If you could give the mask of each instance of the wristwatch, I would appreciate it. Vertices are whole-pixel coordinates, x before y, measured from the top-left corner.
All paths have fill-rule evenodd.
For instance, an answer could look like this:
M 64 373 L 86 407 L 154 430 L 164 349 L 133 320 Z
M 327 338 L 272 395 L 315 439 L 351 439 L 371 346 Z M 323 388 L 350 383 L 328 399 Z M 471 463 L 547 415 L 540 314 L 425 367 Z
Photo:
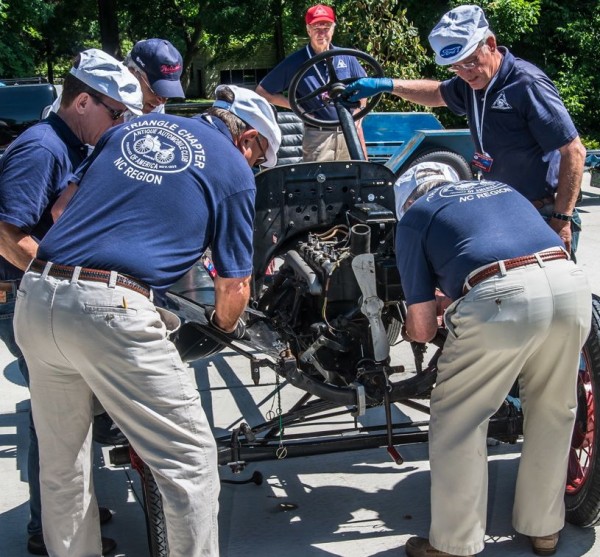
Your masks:
M 563 213 L 553 212 L 552 214 L 552 218 L 568 222 L 572 221 L 572 215 L 565 214 Z

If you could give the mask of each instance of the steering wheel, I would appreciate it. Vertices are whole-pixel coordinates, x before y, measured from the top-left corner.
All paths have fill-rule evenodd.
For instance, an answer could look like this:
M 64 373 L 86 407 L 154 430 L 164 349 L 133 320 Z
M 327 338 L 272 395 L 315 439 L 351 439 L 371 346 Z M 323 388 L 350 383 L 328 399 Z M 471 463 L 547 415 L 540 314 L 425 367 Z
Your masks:
M 334 58 L 342 55 L 351 56 L 363 61 L 366 70 L 372 70 L 373 74 L 369 77 L 380 77 L 384 75 L 382 67 L 373 57 L 363 52 L 353 49 L 330 49 L 311 58 L 302 65 L 292 79 L 288 91 L 288 97 L 292 110 L 305 123 L 313 126 L 327 128 L 334 128 L 340 125 L 339 119 L 333 120 L 323 120 L 311 115 L 319 110 L 340 102 L 351 108 L 357 107 L 357 103 L 350 103 L 342 99 L 341 95 L 345 90 L 347 85 L 355 81 L 358 77 L 352 77 L 344 79 L 339 79 L 334 65 Z M 302 97 L 298 97 L 298 86 L 304 76 L 313 68 L 323 84 L 312 92 Z M 366 105 L 352 115 L 353 120 L 359 120 L 371 111 L 378 104 L 382 92 L 368 99 Z M 326 76 L 316 66 L 323 61 L 325 61 L 327 71 Z

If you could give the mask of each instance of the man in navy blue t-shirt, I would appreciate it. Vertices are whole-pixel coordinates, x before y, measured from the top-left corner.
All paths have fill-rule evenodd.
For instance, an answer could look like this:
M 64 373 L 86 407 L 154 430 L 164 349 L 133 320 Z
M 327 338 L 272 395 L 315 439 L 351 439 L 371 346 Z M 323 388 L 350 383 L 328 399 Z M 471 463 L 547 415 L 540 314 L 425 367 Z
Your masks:
M 466 115 L 476 151 L 472 164 L 484 179 L 501 181 L 513 187 L 531 201 L 561 238 L 568 250 L 576 250 L 577 242 L 571 231 L 580 231 L 580 220 L 575 207 L 580 189 L 586 150 L 553 82 L 536 66 L 513 56 L 507 48 L 498 45 L 482 10 L 477 5 L 458 6 L 444 15 L 428 37 L 436 56 L 436 63 L 448 67 L 457 76 L 442 82 L 431 80 L 406 80 L 386 78 L 360 80 L 348 86 L 350 100 L 356 100 L 386 91 L 410 101 L 427 106 L 448 106 L 455 114 Z
M 89 144 L 94 146 L 106 129 L 122 122 L 126 109 L 141 115 L 142 100 L 140 88 L 135 78 L 124 65 L 100 50 L 90 49 L 81 53 L 64 82 L 61 104 L 56 113 L 22 133 L 10 146 L 0 160 L 0 316 L 0 336 L 17 360 L 21 371 L 29 385 L 28 368 L 14 338 L 13 319 L 16 291 L 24 271 L 32 258 L 36 256 L 38 244 L 52 224 L 51 208 L 65 187 L 71 174 L 87 156 Z M 28 478 L 30 493 L 30 521 L 28 525 L 28 549 L 32 554 L 47 555 L 42 534 L 42 519 L 40 506 L 38 445 L 35 429 L 31 421 L 28 457 Z M 101 518 L 105 521 L 111 517 L 109 509 L 101 509 Z M 116 544 L 106 538 L 104 547 L 107 551 Z
M 518 379 L 524 415 L 524 439 L 513 508 L 513 524 L 516 531 L 530 537 L 535 551 L 550 555 L 558 543 L 558 533 L 564 525 L 564 490 L 570 444 L 575 419 L 576 389 L 580 350 L 588 335 L 591 321 L 591 292 L 584 273 L 570 260 L 558 235 L 547 225 L 529 201 L 505 183 L 494 181 L 448 182 L 448 166 L 422 162 L 395 185 L 397 208 L 396 258 L 408 307 L 403 336 L 418 342 L 429 342 L 438 330 L 436 288 L 453 301 L 443 314 L 448 336 L 438 363 L 438 374 L 430 405 L 429 451 L 431 466 L 431 524 L 429 538 L 409 538 L 405 551 L 409 557 L 474 555 L 484 549 L 487 509 L 487 464 L 486 439 L 488 422 Z
M 289 99 L 282 93 L 288 90 L 293 77 L 303 64 L 316 55 L 336 48 L 331 43 L 336 25 L 334 12 L 331 7 L 319 4 L 308 9 L 305 18 L 307 31 L 310 41 L 305 47 L 289 55 L 264 77 L 255 90 L 273 104 L 290 109 Z M 303 161 L 349 160 L 350 156 L 341 128 L 332 129 L 320 128 L 305 124 L 303 135 Z M 306 96 L 327 83 L 329 78 L 327 65 L 325 61 L 315 65 L 302 76 L 297 91 L 299 99 Z M 334 56 L 333 63 L 338 79 L 357 78 L 367 75 L 354 56 Z M 320 98 L 315 98 L 310 106 L 308 102 L 302 107 L 312 111 L 311 115 L 318 119 L 328 121 L 338 121 L 337 111 L 332 103 L 324 103 Z M 360 139 L 363 133 L 358 122 L 357 127 Z
M 208 319 L 211 325 L 234 340 L 245 333 L 240 317 L 248 301 L 251 270 L 255 185 L 252 165 L 274 166 L 281 137 L 273 109 L 265 99 L 248 90 L 232 86 L 218 88 L 214 106 L 199 119 L 149 113 L 107 132 L 73 179 L 78 186 L 61 216 L 40 243 L 37 256 L 22 279 L 15 315 L 15 335 L 30 368 L 33 413 L 38 429 L 42 468 L 41 485 L 47 547 L 52 555 L 100 555 L 100 534 L 92 509 L 90 444 L 94 394 L 153 473 L 163 497 L 170 555 L 193 557 L 218 554 L 218 502 L 219 484 L 215 443 L 197 391 L 169 335 L 178 325 L 176 316 L 152 303 L 154 294 L 161 295 L 199 260 L 209 246 L 215 266 L 215 308 Z

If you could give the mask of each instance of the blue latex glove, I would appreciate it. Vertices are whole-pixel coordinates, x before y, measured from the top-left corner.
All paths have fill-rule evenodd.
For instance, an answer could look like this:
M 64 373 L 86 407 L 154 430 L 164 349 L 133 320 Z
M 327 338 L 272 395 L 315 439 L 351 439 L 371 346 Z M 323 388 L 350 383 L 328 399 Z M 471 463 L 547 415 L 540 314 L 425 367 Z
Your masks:
M 347 85 L 346 89 L 342 96 L 352 102 L 358 101 L 361 99 L 373 96 L 380 93 L 387 92 L 391 92 L 393 89 L 393 79 L 386 77 L 381 78 L 361 78 Z

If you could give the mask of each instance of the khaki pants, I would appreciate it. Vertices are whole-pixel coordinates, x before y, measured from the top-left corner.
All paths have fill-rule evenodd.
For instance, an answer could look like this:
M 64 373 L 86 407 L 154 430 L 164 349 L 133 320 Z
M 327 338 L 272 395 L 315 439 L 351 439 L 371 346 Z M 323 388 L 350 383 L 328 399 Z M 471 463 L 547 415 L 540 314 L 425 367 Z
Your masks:
M 216 446 L 197 391 L 168 334 L 165 321 L 150 300 L 137 293 L 119 286 L 112 287 L 91 281 L 64 280 L 27 272 L 17 294 L 15 318 L 16 338 L 29 366 L 32 406 L 40 447 L 40 476 L 44 538 L 50 554 L 55 557 L 101 557 L 101 547 L 98 511 L 93 489 L 91 444 L 94 393 L 153 473 L 163 498 L 171 557 L 212 557 L 218 555 L 218 496 L 220 487 L 217 466 Z
M 342 131 L 320 129 L 304 125 L 303 137 L 303 158 L 304 162 L 322 162 L 338 160 L 350 160 L 350 156 L 344 136 Z
M 513 526 L 520 533 L 531 536 L 544 536 L 558 531 L 564 526 L 564 498 L 568 456 L 576 408 L 576 385 L 580 352 L 589 332 L 591 321 L 591 293 L 584 273 L 572 261 L 558 260 L 511 270 L 504 276 L 493 277 L 479 284 L 448 308 L 445 315 L 448 337 L 439 361 L 438 381 L 431 395 L 430 449 L 432 518 L 429 541 L 438 549 L 456 555 L 469 555 L 483 551 L 486 525 L 488 482 L 486 441 L 488 421 L 500 406 L 517 378 L 524 415 L 524 437 L 513 510 Z

